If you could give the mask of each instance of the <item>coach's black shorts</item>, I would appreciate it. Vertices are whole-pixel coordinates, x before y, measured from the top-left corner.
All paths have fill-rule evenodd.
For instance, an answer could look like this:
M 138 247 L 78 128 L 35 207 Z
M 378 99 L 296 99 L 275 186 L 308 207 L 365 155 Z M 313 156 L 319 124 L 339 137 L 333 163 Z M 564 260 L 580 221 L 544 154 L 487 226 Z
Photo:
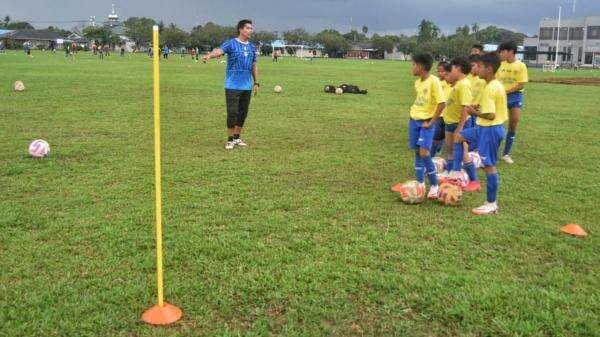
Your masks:
M 236 126 L 243 127 L 247 116 L 251 99 L 252 91 L 250 90 L 245 90 L 225 89 L 226 96 L 227 114 L 227 127 L 232 128 Z

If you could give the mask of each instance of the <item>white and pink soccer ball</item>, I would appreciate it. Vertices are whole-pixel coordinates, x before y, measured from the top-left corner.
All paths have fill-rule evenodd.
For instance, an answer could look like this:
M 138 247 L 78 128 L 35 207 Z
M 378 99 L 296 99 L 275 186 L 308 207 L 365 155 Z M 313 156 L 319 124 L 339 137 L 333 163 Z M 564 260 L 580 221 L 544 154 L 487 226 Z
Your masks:
M 48 143 L 44 140 L 40 139 L 37 139 L 32 142 L 29 146 L 29 152 L 31 156 L 38 158 L 47 157 L 50 151 L 50 147 Z
M 481 158 L 478 152 L 474 151 L 473 152 L 469 152 L 468 155 L 471 159 L 475 166 L 475 168 L 482 168 L 483 166 Z

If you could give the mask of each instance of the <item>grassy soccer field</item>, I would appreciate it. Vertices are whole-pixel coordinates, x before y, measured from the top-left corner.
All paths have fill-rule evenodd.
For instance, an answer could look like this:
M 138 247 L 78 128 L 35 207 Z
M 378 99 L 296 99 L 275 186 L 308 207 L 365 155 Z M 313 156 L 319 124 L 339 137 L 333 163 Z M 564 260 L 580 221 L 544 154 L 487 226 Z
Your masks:
M 516 165 L 500 164 L 499 216 L 473 217 L 469 210 L 485 201 L 485 193 L 467 194 L 459 208 L 447 208 L 431 201 L 419 206 L 404 205 L 388 190 L 393 183 L 413 178 L 413 155 L 407 148 L 407 119 L 413 91 L 408 62 L 321 60 L 313 62 L 286 59 L 274 65 L 267 59 L 260 59 L 263 92 L 252 102 L 245 139 L 250 147 L 226 153 L 223 80 L 225 64 L 197 64 L 177 56 L 161 64 L 166 299 L 184 309 L 184 319 L 168 329 L 148 326 L 140 321 L 141 313 L 155 302 L 155 265 L 151 62 L 147 56 L 110 57 L 102 61 L 86 53 L 73 60 L 38 52 L 30 59 L 18 52 L 0 55 L 0 336 L 596 336 L 600 335 L 600 263 L 599 112 L 599 87 L 532 83 L 527 87 L 526 105 L 513 155 Z M 336 96 L 322 93 L 322 86 L 346 82 L 369 89 L 369 94 Z M 52 146 L 50 157 L 37 161 L 26 154 L 30 140 L 45 138 Z M 559 226 L 572 222 L 580 223 L 591 235 L 581 239 L 558 234 Z M 22 94 L 11 91 L 14 80 L 23 80 L 27 89 Z M 270 91 L 277 83 L 285 89 L 279 96 Z

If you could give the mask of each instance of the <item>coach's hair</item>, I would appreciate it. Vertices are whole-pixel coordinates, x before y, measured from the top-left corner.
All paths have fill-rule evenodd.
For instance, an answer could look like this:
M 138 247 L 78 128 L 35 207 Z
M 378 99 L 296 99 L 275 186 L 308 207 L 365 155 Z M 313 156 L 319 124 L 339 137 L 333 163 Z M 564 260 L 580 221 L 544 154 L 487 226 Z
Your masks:
M 417 64 L 421 65 L 426 71 L 430 71 L 432 67 L 433 63 L 433 59 L 431 55 L 426 53 L 420 53 L 422 54 L 417 54 L 412 57 L 412 61 Z
M 445 61 L 441 61 L 443 62 L 439 62 L 437 66 L 438 68 L 441 67 L 447 72 L 450 72 L 452 68 L 451 69 L 451 64 Z
M 481 57 L 481 61 L 484 66 L 490 66 L 493 68 L 493 72 L 496 73 L 500 66 L 501 62 L 499 55 L 495 52 L 490 52 L 483 54 Z
M 477 44 L 473 44 L 472 47 L 472 48 L 477 49 L 483 52 L 484 50 L 484 46 L 482 44 L 476 43 Z
M 247 19 L 242 19 L 244 20 L 240 20 L 237 25 L 237 30 L 239 34 L 240 30 L 244 28 L 246 24 L 248 24 L 252 25 L 254 23 L 251 20 Z
M 459 67 L 461 72 L 464 74 L 469 74 L 471 70 L 471 62 L 468 57 L 462 56 L 458 56 L 451 60 L 451 66 L 455 66 Z
M 502 43 L 501 43 L 498 48 L 498 52 L 506 50 L 507 51 L 512 51 L 516 54 L 518 49 L 517 44 L 513 41 L 507 41 Z

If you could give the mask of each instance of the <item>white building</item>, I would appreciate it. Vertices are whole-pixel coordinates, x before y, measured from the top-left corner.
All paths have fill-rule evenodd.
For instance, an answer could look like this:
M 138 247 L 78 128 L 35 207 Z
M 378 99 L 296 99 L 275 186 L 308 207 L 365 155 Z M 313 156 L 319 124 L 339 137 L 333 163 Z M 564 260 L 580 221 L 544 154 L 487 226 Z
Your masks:
M 542 64 L 548 62 L 563 64 L 576 64 L 584 66 L 600 65 L 600 16 L 589 16 L 584 18 L 566 18 L 561 20 L 559 32 L 557 19 L 546 18 L 541 20 L 537 37 L 529 38 L 525 38 L 525 58 L 529 63 Z M 558 60 L 556 60 L 556 53 L 558 51 Z M 558 39 L 558 50 L 557 48 L 557 38 Z

